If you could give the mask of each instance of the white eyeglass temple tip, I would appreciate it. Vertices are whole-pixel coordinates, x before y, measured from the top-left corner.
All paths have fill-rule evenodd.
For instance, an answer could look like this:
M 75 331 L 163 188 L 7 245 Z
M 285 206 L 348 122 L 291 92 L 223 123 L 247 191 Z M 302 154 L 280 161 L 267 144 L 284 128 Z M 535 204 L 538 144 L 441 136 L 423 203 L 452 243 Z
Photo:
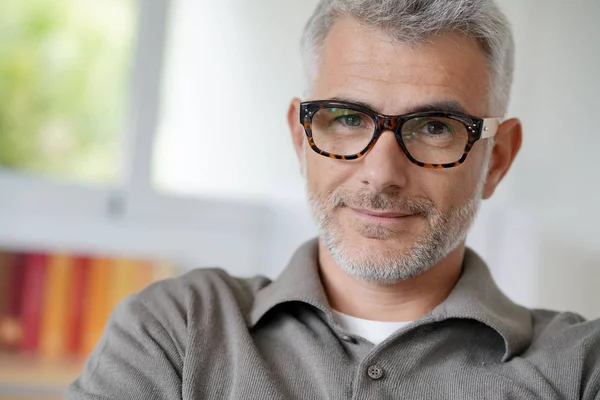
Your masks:
M 482 130 L 481 139 L 489 138 L 495 136 L 501 123 L 501 119 L 499 118 L 487 118 L 482 121 L 484 121 Z

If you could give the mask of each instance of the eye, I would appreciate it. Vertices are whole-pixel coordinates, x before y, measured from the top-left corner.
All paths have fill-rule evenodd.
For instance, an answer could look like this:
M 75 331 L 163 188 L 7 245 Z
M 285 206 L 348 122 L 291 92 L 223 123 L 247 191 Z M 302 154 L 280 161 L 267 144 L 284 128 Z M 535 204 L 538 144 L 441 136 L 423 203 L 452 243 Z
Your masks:
M 423 128 L 424 133 L 434 136 L 438 136 L 449 133 L 452 133 L 453 131 L 452 127 L 440 121 L 430 121 L 424 125 Z
M 351 115 L 341 116 L 336 118 L 336 121 L 344 125 L 352 127 L 358 127 L 362 124 L 362 120 L 361 116 L 354 114 L 356 115 Z
M 462 122 L 451 118 L 434 116 L 428 117 L 420 117 L 412 118 L 403 125 L 402 130 L 402 135 L 405 143 L 413 145 L 417 142 L 436 146 L 456 140 L 457 142 L 465 140 L 468 135 L 466 128 Z
M 368 132 L 373 133 L 375 129 L 374 122 L 371 117 L 353 109 L 341 108 L 326 108 L 316 112 L 312 120 L 313 126 L 313 131 L 320 130 L 324 132 L 349 133 L 355 134 Z

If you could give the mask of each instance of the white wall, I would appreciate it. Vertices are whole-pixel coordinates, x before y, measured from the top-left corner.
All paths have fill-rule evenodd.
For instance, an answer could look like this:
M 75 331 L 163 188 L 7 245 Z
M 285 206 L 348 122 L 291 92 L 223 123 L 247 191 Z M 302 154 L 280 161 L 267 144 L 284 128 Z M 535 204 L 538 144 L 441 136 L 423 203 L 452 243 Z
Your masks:
M 499 265 L 497 269 L 504 268 L 515 271 L 504 278 L 504 287 L 518 285 L 521 270 L 534 271 L 530 285 L 519 290 L 514 297 L 527 297 L 524 293 L 534 293 L 529 304 L 562 309 L 575 309 L 589 316 L 600 316 L 600 243 L 600 170 L 598 152 L 600 148 L 600 128 L 596 121 L 600 106 L 600 23 L 600 2 L 591 0 L 559 1 L 511 1 L 500 2 L 513 23 L 517 46 L 515 83 L 510 113 L 521 118 L 524 125 L 524 145 L 512 172 L 508 177 L 504 204 L 508 209 L 526 213 L 529 222 L 525 225 L 535 232 L 535 240 L 531 244 L 521 241 L 519 230 L 515 229 L 509 232 L 533 261 L 533 264 Z

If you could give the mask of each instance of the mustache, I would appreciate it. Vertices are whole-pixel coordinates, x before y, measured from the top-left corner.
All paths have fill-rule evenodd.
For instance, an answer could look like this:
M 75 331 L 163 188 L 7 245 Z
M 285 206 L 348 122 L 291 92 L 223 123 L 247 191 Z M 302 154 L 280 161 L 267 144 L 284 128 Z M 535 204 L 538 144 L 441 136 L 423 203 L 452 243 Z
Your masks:
M 368 209 L 376 211 L 405 213 L 415 214 L 427 217 L 438 212 L 435 205 L 431 199 L 417 196 L 410 196 L 402 195 L 399 191 L 379 192 L 374 192 L 364 189 L 354 193 L 342 190 L 337 190 L 330 195 L 328 199 L 329 204 L 332 209 L 349 207 L 356 208 Z

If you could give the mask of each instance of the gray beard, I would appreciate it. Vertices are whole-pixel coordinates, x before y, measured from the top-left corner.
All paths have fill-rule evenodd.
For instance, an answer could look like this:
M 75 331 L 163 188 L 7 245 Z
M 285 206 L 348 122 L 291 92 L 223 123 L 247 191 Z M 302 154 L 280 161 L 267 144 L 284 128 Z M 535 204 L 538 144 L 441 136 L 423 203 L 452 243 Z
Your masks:
M 336 262 L 344 271 L 352 276 L 377 284 L 392 285 L 412 278 L 428 271 L 459 246 L 466 238 L 467 233 L 475 218 L 480 204 L 485 180 L 482 176 L 474 194 L 467 202 L 446 212 L 440 212 L 430 199 L 415 197 L 400 197 L 397 192 L 375 193 L 364 190 L 352 194 L 338 189 L 326 198 L 321 198 L 308 191 L 309 201 L 313 216 L 317 224 L 321 239 Z M 334 218 L 334 210 L 350 206 L 374 210 L 404 210 L 422 217 L 426 220 L 426 230 L 402 252 L 374 252 L 367 247 L 357 248 L 346 243 Z M 393 240 L 396 233 L 380 226 L 372 225 L 358 226 L 357 231 L 366 238 L 385 240 Z

